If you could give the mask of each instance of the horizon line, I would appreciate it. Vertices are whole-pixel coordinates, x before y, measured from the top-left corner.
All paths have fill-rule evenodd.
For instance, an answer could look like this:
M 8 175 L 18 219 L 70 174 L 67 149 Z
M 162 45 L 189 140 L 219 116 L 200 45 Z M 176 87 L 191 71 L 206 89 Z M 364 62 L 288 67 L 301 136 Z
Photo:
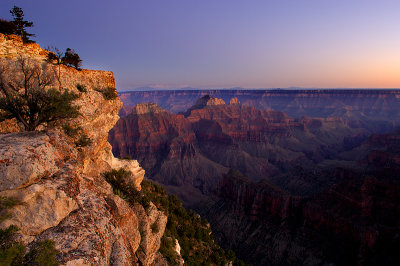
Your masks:
M 299 90 L 297 91 L 307 90 L 311 91 L 326 90 L 375 90 L 389 91 L 400 90 L 400 88 L 374 88 L 370 87 L 366 88 L 361 88 L 351 87 L 347 88 L 343 87 L 335 88 L 334 87 L 330 88 L 313 88 L 301 87 L 271 88 L 246 88 L 242 87 L 222 88 L 196 88 L 192 87 L 172 88 L 157 88 L 149 87 L 143 86 L 145 87 L 140 87 L 128 90 L 122 90 L 124 91 L 116 90 L 119 92 L 128 92 L 151 91 L 179 91 L 179 90 L 183 91 L 187 90 L 200 91 L 204 91 L 227 90 L 273 90 L 294 91 Z

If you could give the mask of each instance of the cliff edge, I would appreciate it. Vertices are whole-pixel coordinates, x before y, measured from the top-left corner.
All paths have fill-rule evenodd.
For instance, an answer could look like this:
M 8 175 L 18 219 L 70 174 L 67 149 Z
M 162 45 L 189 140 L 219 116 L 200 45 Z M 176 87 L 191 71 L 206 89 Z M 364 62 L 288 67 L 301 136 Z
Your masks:
M 133 173 L 130 178 L 137 190 L 141 189 L 140 185 L 145 173 L 136 160 L 119 160 L 112 155 L 111 146 L 107 140 L 108 132 L 119 119 L 118 112 L 122 105 L 120 98 L 110 99 L 104 97 L 103 89 L 115 87 L 113 73 L 106 71 L 78 70 L 62 65 L 59 72 L 60 81 L 56 81 L 49 87 L 67 89 L 81 95 L 73 104 L 79 106 L 80 116 L 72 121 L 73 125 L 91 141 L 85 145 L 77 145 L 76 140 L 66 134 L 60 125 L 53 128 L 30 132 L 22 132 L 19 125 L 14 121 L 1 122 L 0 147 L 0 197 L 5 198 L 13 198 L 19 203 L 11 208 L 7 219 L 1 221 L 0 228 L 4 229 L 11 225 L 16 225 L 19 229 L 17 236 L 28 248 L 44 238 L 55 241 L 55 246 L 60 252 L 57 256 L 57 260 L 64 265 L 152 265 L 158 256 L 159 263 L 163 264 L 158 251 L 168 217 L 151 203 L 145 208 L 139 204 L 133 207 L 114 193 L 110 184 L 106 182 L 103 174 L 109 170 L 123 168 Z M 19 37 L 0 35 L 0 63 L 3 68 L 23 57 L 42 64 L 48 52 L 35 44 L 24 45 Z M 153 224 L 157 225 L 158 231 L 150 230 Z M 52 66 L 57 72 L 58 66 Z M 84 87 L 84 91 L 77 89 Z

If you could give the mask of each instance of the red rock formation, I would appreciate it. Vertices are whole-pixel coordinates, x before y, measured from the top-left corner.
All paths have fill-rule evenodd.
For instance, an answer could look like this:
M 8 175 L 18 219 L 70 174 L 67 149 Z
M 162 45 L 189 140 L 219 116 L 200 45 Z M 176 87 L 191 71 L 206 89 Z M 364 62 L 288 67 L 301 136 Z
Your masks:
M 370 167 L 384 168 L 393 172 L 396 171 L 400 171 L 400 137 L 399 132 L 396 131 L 391 133 L 385 134 L 373 134 L 363 143 L 359 149 L 362 149 L 364 152 L 364 157 L 361 161 L 366 165 Z
M 179 185 L 188 184 L 199 189 L 203 192 L 210 191 L 226 171 L 230 168 L 238 169 L 254 180 L 271 177 L 281 173 L 303 160 L 307 164 L 311 166 L 316 162 L 323 160 L 326 154 L 331 154 L 341 149 L 346 139 L 354 136 L 363 136 L 365 131 L 349 129 L 342 120 L 313 119 L 309 118 L 299 119 L 292 119 L 282 112 L 267 110 L 259 110 L 255 108 L 238 104 L 226 105 L 220 101 L 209 96 L 205 96 L 197 101 L 196 105 L 183 114 L 176 115 L 162 110 L 159 106 L 148 104 L 139 104 L 133 108 L 131 114 L 121 119 L 110 133 L 109 140 L 112 144 L 114 154 L 119 157 L 129 156 L 137 158 L 152 178 L 169 185 Z
M 289 116 L 299 118 L 303 116 L 318 117 L 325 117 L 333 116 L 351 119 L 352 120 L 367 120 L 371 122 L 378 120 L 385 120 L 392 123 L 400 121 L 400 90 L 241 90 L 237 90 L 181 90 L 159 91 L 140 91 L 124 92 L 120 94 L 125 106 L 134 106 L 139 103 L 148 102 L 152 102 L 157 104 L 167 110 L 175 113 L 184 111 L 194 105 L 198 99 L 206 95 L 219 98 L 226 102 L 230 102 L 230 98 L 237 98 L 242 105 L 253 106 L 259 109 L 269 109 L 286 112 Z M 387 130 L 381 126 L 381 130 Z
M 226 105 L 208 96 L 198 101 L 197 105 L 183 114 L 175 115 L 153 106 L 155 111 L 133 113 L 121 119 L 111 133 L 109 138 L 116 156 L 130 155 L 138 159 L 152 178 L 175 189 L 190 204 L 196 206 L 193 198 L 201 197 L 202 193 L 210 196 L 196 208 L 209 219 L 219 241 L 257 265 L 271 264 L 314 265 L 334 263 L 340 265 L 355 264 L 366 265 L 381 262 L 388 264 L 399 259 L 395 251 L 399 244 L 397 233 L 399 229 L 400 205 L 398 174 L 376 168 L 367 174 L 350 171 L 344 168 L 320 170 L 321 164 L 335 160 L 340 152 L 348 148 L 352 157 L 346 162 L 353 162 L 361 154 L 369 154 L 367 161 L 378 166 L 390 161 L 397 164 L 399 137 L 386 135 L 372 136 L 362 147 L 357 145 L 366 138 L 367 130 L 352 128 L 344 118 L 314 118 L 306 117 L 294 119 L 281 112 L 234 104 Z M 232 175 L 221 178 L 221 173 L 226 173 L 228 168 L 240 169 L 249 179 Z
M 240 102 L 238 98 L 236 97 L 232 98 L 231 97 L 229 104 L 232 105 L 236 104 L 240 104 Z

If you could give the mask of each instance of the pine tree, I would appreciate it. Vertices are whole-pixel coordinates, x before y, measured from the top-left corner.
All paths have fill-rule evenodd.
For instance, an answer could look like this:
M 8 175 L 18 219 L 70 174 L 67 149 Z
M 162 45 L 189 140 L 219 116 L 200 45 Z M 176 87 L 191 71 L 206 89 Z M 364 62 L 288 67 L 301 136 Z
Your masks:
M 77 69 L 78 70 L 80 70 L 80 67 L 82 63 L 82 61 L 79 56 L 73 49 L 67 48 L 65 53 L 61 60 L 62 63 L 68 66 L 71 66 Z
M 22 37 L 23 42 L 25 43 L 34 42 L 28 38 L 30 37 L 34 37 L 36 35 L 27 32 L 25 28 L 33 27 L 33 22 L 24 20 L 24 15 L 23 10 L 19 7 L 14 5 L 14 6 L 10 11 L 14 19 L 13 22 L 15 24 L 16 28 L 16 34 Z

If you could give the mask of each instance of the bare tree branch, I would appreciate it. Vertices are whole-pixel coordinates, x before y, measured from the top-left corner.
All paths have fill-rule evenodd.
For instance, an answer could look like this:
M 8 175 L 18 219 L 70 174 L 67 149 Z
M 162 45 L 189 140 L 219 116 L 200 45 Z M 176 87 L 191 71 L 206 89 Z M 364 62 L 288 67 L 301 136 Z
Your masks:
M 78 108 L 72 105 L 72 102 L 79 96 L 67 90 L 62 92 L 50 87 L 54 85 L 55 73 L 52 66 L 46 63 L 40 64 L 36 61 L 33 61 L 22 57 L 10 64 L 6 64 L 1 61 L 0 76 L 0 91 L 5 95 L 0 97 L 1 120 L 14 117 L 25 126 L 25 130 L 34 130 L 40 125 L 44 125 L 48 126 L 58 120 L 77 117 L 79 113 Z

